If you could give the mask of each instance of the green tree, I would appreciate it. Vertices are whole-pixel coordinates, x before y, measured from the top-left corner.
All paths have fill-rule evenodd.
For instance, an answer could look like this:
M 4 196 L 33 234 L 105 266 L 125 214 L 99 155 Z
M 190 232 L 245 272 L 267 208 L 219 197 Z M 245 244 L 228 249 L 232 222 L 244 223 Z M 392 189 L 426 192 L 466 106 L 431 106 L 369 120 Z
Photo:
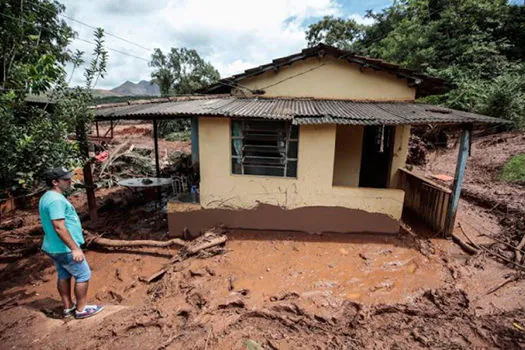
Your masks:
M 70 53 L 67 49 L 74 35 L 73 31 L 58 15 L 64 12 L 65 7 L 56 1 L 49 0 L 35 1 L 3 0 L 0 4 L 0 88 L 6 89 L 23 90 L 30 88 L 32 92 L 39 92 L 48 89 L 53 81 L 62 74 L 62 65 L 66 63 L 70 57 Z
M 150 65 L 154 70 L 150 75 L 160 87 L 162 95 L 166 96 L 170 94 L 189 94 L 200 88 L 204 87 L 217 81 L 220 77 L 219 73 L 211 64 L 200 57 L 196 50 L 183 48 L 172 48 L 170 52 L 166 55 L 157 47 L 154 51 Z
M 400 0 L 378 13 L 367 12 L 366 17 L 373 19 L 375 24 L 363 28 L 356 35 L 344 30 L 330 30 L 330 28 L 343 28 L 349 20 L 325 18 L 311 25 L 306 32 L 306 38 L 310 46 L 322 41 L 345 48 L 349 48 L 361 54 L 401 64 L 402 66 L 444 78 L 459 86 L 443 96 L 434 96 L 426 98 L 427 102 L 443 104 L 450 107 L 477 112 L 483 112 L 496 117 L 502 117 L 515 121 L 516 125 L 524 125 L 525 115 L 518 102 L 525 91 L 524 86 L 516 83 L 514 76 L 523 76 L 525 64 L 525 7 L 521 5 L 512 5 L 506 0 Z M 503 100 L 508 102 L 507 107 L 503 109 Z M 317 35 L 323 31 L 331 35 Z
M 0 196 L 23 194 L 33 190 L 39 178 L 47 168 L 63 165 L 69 167 L 82 164 L 86 159 L 80 151 L 78 142 L 68 139 L 68 135 L 78 130 L 80 124 L 85 133 L 93 114 L 88 108 L 91 98 L 90 89 L 95 85 L 98 78 L 103 76 L 106 66 L 107 54 L 103 48 L 103 30 L 97 30 L 95 34 L 96 45 L 93 58 L 86 72 L 86 88 L 69 89 L 63 66 L 68 61 L 72 61 L 76 69 L 82 62 L 82 52 L 70 53 L 66 47 L 75 33 L 63 22 L 58 19 L 58 15 L 65 10 L 58 2 L 44 0 L 37 2 L 6 1 L 1 3 L 2 14 L 7 13 L 8 17 L 3 15 L 0 27 L 2 47 L 2 65 L 0 95 L 0 118 L 3 130 L 0 136 Z M 45 108 L 37 107 L 26 102 L 26 97 L 29 92 L 34 93 L 44 93 L 51 101 Z
M 353 49 L 353 45 L 357 40 L 362 38 L 364 26 L 358 24 L 355 20 L 351 19 L 334 18 L 333 16 L 325 16 L 322 20 L 309 26 L 306 32 L 306 39 L 309 47 L 314 46 L 320 43 L 323 43 L 343 49 Z
M 155 70 L 150 74 L 154 81 L 159 85 L 162 96 L 186 94 L 190 94 L 199 89 L 215 82 L 220 79 L 219 72 L 214 68 L 212 64 L 202 59 L 195 49 L 173 48 L 166 56 L 158 47 L 154 51 L 150 65 Z M 174 132 L 185 131 L 189 130 L 190 124 L 189 120 L 184 120 L 163 120 L 158 122 L 158 131 L 160 136 L 163 137 Z

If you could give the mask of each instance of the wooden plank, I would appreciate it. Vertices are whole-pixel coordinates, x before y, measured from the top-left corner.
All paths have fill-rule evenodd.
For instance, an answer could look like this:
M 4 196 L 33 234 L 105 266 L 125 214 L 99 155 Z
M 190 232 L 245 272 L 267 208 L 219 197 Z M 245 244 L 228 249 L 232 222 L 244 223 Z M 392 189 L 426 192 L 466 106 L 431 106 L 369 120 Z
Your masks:
M 437 225 L 436 231 L 439 233 L 442 229 L 442 225 L 441 223 L 443 215 L 443 202 L 446 196 L 446 194 L 440 191 L 439 193 L 437 206 L 436 207 L 436 227 Z
M 407 169 L 401 168 L 398 170 L 421 181 L 431 185 L 439 189 L 444 192 L 449 193 L 453 192 L 449 189 L 431 180 L 416 174 L 412 172 Z

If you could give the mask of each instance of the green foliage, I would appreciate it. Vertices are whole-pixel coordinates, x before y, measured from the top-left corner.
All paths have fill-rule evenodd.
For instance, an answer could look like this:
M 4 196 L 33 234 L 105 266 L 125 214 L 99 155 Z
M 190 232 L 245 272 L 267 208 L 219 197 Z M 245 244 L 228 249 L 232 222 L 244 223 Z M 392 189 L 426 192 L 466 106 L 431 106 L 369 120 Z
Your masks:
M 70 54 L 67 48 L 74 35 L 72 29 L 57 16 L 64 11 L 64 6 L 53 0 L 31 1 L 6 0 L 0 2 L 0 11 L 3 15 L 0 27 L 0 87 L 7 89 L 24 90 L 30 88 L 34 94 L 44 91 L 50 87 L 50 83 L 62 75 L 62 66 L 70 59 Z
M 105 72 L 107 58 L 107 54 L 103 47 L 103 31 L 100 29 L 95 32 L 96 45 L 90 66 L 86 72 L 86 88 L 69 89 L 63 66 L 67 62 L 72 62 L 75 69 L 82 63 L 82 52 L 70 53 L 66 48 L 75 33 L 57 16 L 65 10 L 58 2 L 45 0 L 36 2 L 5 1 L 0 3 L 0 13 L 9 15 L 0 27 L 0 50 L 3 62 L 0 69 L 0 118 L 3 130 L 0 136 L 0 196 L 23 194 L 33 190 L 44 171 L 52 167 L 61 166 L 71 167 L 81 165 L 85 158 L 86 142 L 77 142 L 67 137 L 77 131 L 77 140 L 83 140 L 93 116 L 88 108 L 91 100 L 91 89 Z M 54 103 L 43 108 L 37 108 L 24 100 L 29 92 L 49 95 Z
M 516 155 L 509 160 L 504 166 L 502 172 L 500 176 L 500 180 L 507 182 L 525 184 L 525 153 Z
M 310 25 L 306 33 L 306 39 L 308 43 L 308 46 L 314 46 L 321 42 L 333 46 L 343 49 L 352 49 L 352 44 L 361 37 L 364 27 L 358 24 L 352 19 L 347 19 L 335 18 L 331 16 L 326 16 L 321 20 L 314 24 Z
M 172 48 L 169 54 L 165 55 L 160 49 L 156 48 L 152 56 L 152 60 L 149 65 L 155 69 L 151 74 L 151 76 L 160 88 L 162 96 L 188 94 L 213 83 L 220 79 L 219 73 L 210 63 L 203 60 L 196 50 L 183 48 Z M 169 134 L 182 131 L 189 130 L 190 124 L 189 120 L 163 120 L 158 122 L 158 131 L 160 136 L 164 137 Z
M 376 22 L 370 26 L 356 27 L 352 20 L 327 17 L 310 26 L 306 32 L 306 38 L 310 46 L 323 42 L 356 51 L 361 54 L 378 58 L 397 63 L 409 68 L 447 79 L 458 87 L 444 95 L 427 97 L 424 101 L 463 110 L 484 113 L 514 121 L 516 127 L 524 127 L 525 111 L 523 105 L 525 89 L 519 78 L 525 76 L 525 5 L 510 4 L 507 0 L 400 0 L 378 13 L 368 12 L 366 16 Z
M 162 120 L 158 121 L 158 132 L 159 136 L 165 138 L 169 135 L 174 133 L 185 132 L 189 132 L 191 125 L 191 119 L 175 119 L 173 120 Z
M 199 55 L 196 50 L 183 48 L 172 48 L 169 54 L 165 55 L 160 49 L 156 48 L 152 55 L 152 59 L 150 65 L 154 70 L 151 76 L 159 86 L 161 91 L 162 96 L 167 96 L 170 94 L 189 94 L 200 88 L 204 87 L 217 81 L 220 77 L 218 71 L 209 63 L 203 60 Z
M 191 136 L 191 132 L 189 131 L 181 131 L 179 132 L 174 132 L 167 134 L 164 138 L 164 140 L 169 141 L 187 141 L 189 140 Z
M 515 127 L 521 129 L 525 129 L 525 81 L 523 75 L 509 73 L 499 76 L 486 84 L 487 86 L 483 91 L 482 96 L 478 104 L 478 112 L 502 118 L 513 122 Z

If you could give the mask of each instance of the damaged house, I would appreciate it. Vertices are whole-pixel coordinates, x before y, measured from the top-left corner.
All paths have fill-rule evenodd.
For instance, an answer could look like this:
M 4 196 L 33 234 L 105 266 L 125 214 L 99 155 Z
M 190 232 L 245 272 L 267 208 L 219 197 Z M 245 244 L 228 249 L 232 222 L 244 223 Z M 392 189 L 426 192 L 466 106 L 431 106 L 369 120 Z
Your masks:
M 153 120 L 176 118 L 192 118 L 192 155 L 200 170 L 200 203 L 185 203 L 174 201 L 168 204 L 168 217 L 171 234 L 179 234 L 185 229 L 196 231 L 219 225 L 231 228 L 317 232 L 397 232 L 404 206 L 413 210 L 437 231 L 446 232 L 452 227 L 468 151 L 470 132 L 474 124 L 483 123 L 501 123 L 500 119 L 413 102 L 416 98 L 446 92 L 447 84 L 443 80 L 414 72 L 383 61 L 364 57 L 325 45 L 319 45 L 222 80 L 200 92 L 199 96 L 160 99 L 151 101 L 98 107 L 96 114 L 99 121 L 120 119 Z M 462 130 L 455 182 L 452 191 L 405 170 L 411 126 L 422 124 L 457 124 Z

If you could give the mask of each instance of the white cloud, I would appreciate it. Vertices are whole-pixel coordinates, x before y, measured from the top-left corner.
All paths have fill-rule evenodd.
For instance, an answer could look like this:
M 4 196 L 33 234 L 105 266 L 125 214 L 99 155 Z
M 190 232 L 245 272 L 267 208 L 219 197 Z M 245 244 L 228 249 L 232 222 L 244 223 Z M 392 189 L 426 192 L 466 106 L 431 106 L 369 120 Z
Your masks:
M 246 69 L 268 62 L 275 58 L 295 53 L 306 46 L 304 36 L 305 20 L 326 15 L 342 15 L 342 10 L 335 0 L 268 0 L 264 2 L 243 0 L 163 0 L 154 2 L 123 0 L 116 1 L 109 6 L 107 0 L 76 1 L 72 0 L 64 0 L 67 15 L 94 26 L 102 26 L 107 31 L 152 49 L 158 47 L 167 52 L 172 47 L 183 47 L 194 48 L 218 69 L 222 77 L 241 72 Z M 144 79 L 149 80 L 151 71 L 146 62 L 110 51 L 107 77 L 100 81 L 96 88 L 112 88 L 127 80 L 136 81 Z M 152 53 L 107 35 L 106 36 L 107 47 L 117 49 L 149 60 Z M 80 38 L 92 40 L 92 30 L 74 22 L 68 22 L 78 32 Z M 90 53 L 94 46 L 77 40 L 71 46 Z M 82 72 L 78 71 L 72 81 L 77 84 L 82 83 Z
M 361 14 L 356 13 L 349 15 L 347 18 L 355 20 L 358 24 L 367 25 L 367 26 L 371 25 L 375 23 L 375 20 L 371 18 L 367 18 Z

